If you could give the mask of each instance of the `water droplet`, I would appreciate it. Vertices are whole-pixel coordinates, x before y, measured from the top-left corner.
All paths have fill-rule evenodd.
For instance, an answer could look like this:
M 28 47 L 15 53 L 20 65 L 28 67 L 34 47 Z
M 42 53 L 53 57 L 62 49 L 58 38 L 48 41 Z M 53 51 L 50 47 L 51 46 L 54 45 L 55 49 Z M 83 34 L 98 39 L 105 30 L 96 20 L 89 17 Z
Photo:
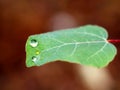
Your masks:
M 36 51 L 36 55 L 39 55 L 41 53 L 38 51 Z
M 36 47 L 38 45 L 38 41 L 34 39 L 32 39 L 30 43 L 30 44 L 32 47 Z
M 37 61 L 37 57 L 35 56 L 33 56 L 32 59 L 33 62 L 36 62 Z

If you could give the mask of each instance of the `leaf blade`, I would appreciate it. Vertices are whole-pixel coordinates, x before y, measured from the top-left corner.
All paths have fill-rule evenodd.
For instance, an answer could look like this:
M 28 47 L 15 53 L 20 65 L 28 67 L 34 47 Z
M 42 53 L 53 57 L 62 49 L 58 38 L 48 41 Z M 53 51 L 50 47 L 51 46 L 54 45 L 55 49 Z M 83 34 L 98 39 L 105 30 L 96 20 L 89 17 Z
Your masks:
M 85 65 L 89 65 L 97 67 L 103 67 L 107 65 L 113 59 L 117 52 L 116 48 L 111 44 L 107 41 L 108 35 L 108 34 L 104 28 L 94 25 L 85 25 L 87 26 L 82 26 L 84 27 L 70 29 L 57 31 L 38 35 L 33 35 L 28 38 L 26 45 L 26 49 L 27 57 L 26 64 L 28 67 L 33 66 L 38 66 L 51 62 L 59 60 L 64 61 L 81 64 Z M 39 45 L 38 46 L 34 48 L 29 45 L 31 39 L 36 39 L 39 43 Z M 34 62 L 30 59 L 33 58 L 30 56 L 36 56 L 38 61 Z M 35 52 L 38 51 L 41 53 L 38 55 L 36 55 Z M 109 52 L 110 56 L 108 54 Z M 105 60 L 102 60 L 103 59 Z

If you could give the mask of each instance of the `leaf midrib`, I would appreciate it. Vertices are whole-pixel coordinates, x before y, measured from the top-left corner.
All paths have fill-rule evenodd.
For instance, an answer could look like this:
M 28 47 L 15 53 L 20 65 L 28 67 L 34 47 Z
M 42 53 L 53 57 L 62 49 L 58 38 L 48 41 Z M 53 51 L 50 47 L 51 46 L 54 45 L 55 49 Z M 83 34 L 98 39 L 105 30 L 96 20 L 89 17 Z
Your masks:
M 91 36 L 95 36 L 103 40 L 99 41 L 93 41 L 79 42 L 68 43 L 64 43 L 64 42 L 59 40 L 55 38 L 49 37 L 56 41 L 60 43 L 62 43 L 62 44 L 49 48 L 45 50 L 41 51 L 41 53 L 52 50 L 53 49 L 57 48 L 61 48 L 63 46 L 70 45 L 74 44 L 73 45 L 75 44 L 76 47 L 76 45 L 85 44 L 90 44 L 103 43 L 103 42 L 108 43 L 108 40 L 107 42 L 106 38 L 100 36 L 92 33 L 83 32 L 85 33 L 81 32 L 83 33 L 80 32 L 79 34 L 87 34 Z M 78 33 L 78 32 L 77 31 L 77 33 Z M 103 44 L 103 46 L 104 46 L 104 45 Z M 74 48 L 75 48 L 75 47 L 74 46 Z

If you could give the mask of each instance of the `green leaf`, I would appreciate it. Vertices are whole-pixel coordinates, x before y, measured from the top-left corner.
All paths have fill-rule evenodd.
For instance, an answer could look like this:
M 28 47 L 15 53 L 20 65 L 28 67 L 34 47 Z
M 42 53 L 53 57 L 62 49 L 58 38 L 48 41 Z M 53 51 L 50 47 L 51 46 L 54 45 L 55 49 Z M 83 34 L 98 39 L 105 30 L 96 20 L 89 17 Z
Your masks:
M 108 35 L 105 29 L 99 26 L 93 25 L 88 25 L 80 27 L 69 29 L 62 30 L 35 35 L 30 36 L 27 41 L 26 46 L 26 63 L 27 67 L 36 66 L 40 66 L 50 62 L 61 60 L 59 61 L 65 61 L 73 63 L 81 64 L 83 65 L 99 67 L 99 68 L 104 67 L 110 63 L 114 58 L 117 52 L 116 48 L 112 44 L 107 41 Z

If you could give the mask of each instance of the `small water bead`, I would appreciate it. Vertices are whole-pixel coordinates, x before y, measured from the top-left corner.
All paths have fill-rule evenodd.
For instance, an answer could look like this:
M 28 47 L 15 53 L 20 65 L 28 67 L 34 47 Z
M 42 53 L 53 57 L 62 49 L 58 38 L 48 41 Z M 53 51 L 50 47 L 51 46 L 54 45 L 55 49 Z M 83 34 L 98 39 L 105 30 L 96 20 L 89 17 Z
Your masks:
M 34 57 L 33 55 L 32 60 L 34 63 L 37 61 L 37 57 L 35 56 Z
M 39 55 L 41 53 L 38 51 L 36 51 L 36 55 Z
M 38 45 L 38 41 L 34 39 L 32 39 L 30 43 L 30 44 L 32 47 L 36 47 Z

